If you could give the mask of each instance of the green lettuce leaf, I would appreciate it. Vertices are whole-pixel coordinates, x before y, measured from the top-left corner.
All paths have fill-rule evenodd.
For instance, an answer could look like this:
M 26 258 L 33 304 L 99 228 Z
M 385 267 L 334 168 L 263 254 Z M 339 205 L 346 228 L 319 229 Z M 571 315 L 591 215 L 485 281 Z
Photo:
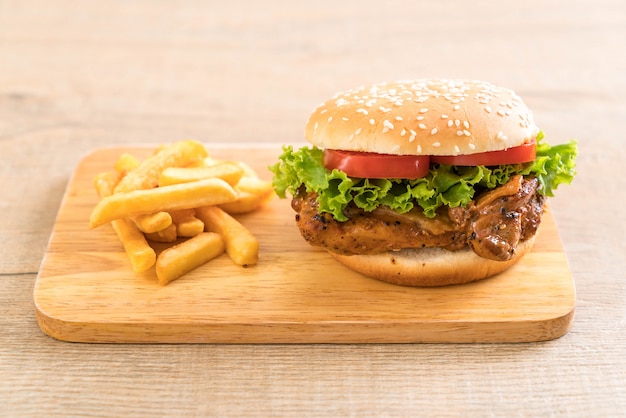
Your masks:
M 551 146 L 541 141 L 544 133 L 540 133 L 538 137 L 536 157 L 529 174 L 534 175 L 538 180 L 541 186 L 540 192 L 545 195 L 550 197 L 554 196 L 554 192 L 560 184 L 570 184 L 576 173 L 575 168 L 578 151 L 576 142 L 572 140 L 567 143 Z
M 494 188 L 506 183 L 511 177 L 517 174 L 536 176 L 540 184 L 539 192 L 547 196 L 553 196 L 554 190 L 561 184 L 570 184 L 575 175 L 575 163 L 577 155 L 577 145 L 575 141 L 554 146 L 549 145 L 543 141 L 543 133 L 537 137 L 537 155 L 535 161 L 524 164 L 466 167 L 438 164 L 433 164 L 425 177 L 407 180 L 399 179 L 364 179 L 348 177 L 345 173 L 338 170 L 328 171 L 323 165 L 323 151 L 315 147 L 304 147 L 297 150 L 290 146 L 285 146 L 278 162 L 269 168 L 273 173 L 273 186 L 278 196 L 284 199 L 288 193 L 293 196 L 302 185 L 307 191 L 317 193 L 320 211 L 329 213 L 339 221 L 347 220 L 344 210 L 351 202 L 365 211 L 372 211 L 382 205 L 386 206 L 400 213 L 405 213 L 418 206 L 422 209 L 425 215 L 432 218 L 442 206 L 452 207 L 465 206 L 473 199 L 477 191 Z

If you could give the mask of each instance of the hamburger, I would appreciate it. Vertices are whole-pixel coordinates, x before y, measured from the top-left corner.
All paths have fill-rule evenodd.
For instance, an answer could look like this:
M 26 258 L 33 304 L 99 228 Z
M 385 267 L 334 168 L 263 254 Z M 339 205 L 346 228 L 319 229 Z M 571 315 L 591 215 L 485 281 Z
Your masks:
M 483 81 L 425 79 L 376 84 L 339 93 L 316 108 L 306 123 L 305 136 L 310 145 L 298 149 L 284 145 L 278 162 L 271 167 L 274 187 L 279 197 L 290 195 L 297 225 L 304 239 L 312 245 L 322 247 L 340 263 L 364 275 L 391 283 L 410 286 L 438 286 L 465 283 L 489 277 L 508 269 L 532 249 L 547 199 L 561 183 L 569 184 L 575 176 L 576 141 L 551 146 L 545 141 L 543 133 L 535 124 L 532 113 L 515 92 Z

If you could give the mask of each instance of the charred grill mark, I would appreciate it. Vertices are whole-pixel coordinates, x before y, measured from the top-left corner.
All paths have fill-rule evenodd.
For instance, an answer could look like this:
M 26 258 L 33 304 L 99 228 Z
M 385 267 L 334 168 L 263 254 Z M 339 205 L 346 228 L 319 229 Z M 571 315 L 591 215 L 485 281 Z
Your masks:
M 325 224 L 327 223 L 326 219 L 324 215 L 317 213 L 319 214 L 314 215 L 313 220 L 321 222 L 321 223 Z

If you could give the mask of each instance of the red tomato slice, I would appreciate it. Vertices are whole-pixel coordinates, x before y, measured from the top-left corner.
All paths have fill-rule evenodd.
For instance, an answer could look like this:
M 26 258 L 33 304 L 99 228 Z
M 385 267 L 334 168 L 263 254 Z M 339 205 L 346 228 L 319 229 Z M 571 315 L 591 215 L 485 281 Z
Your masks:
M 487 166 L 509 164 L 523 163 L 533 161 L 536 157 L 536 142 L 534 141 L 515 147 L 509 148 L 505 150 L 495 151 L 464 155 L 450 156 L 430 156 L 433 163 L 462 166 L 472 166 L 483 165 Z
M 395 155 L 326 149 L 324 153 L 323 163 L 326 168 L 331 170 L 336 168 L 344 172 L 351 177 L 364 178 L 397 179 L 410 179 L 424 177 L 429 171 L 430 160 L 429 156 L 400 155 Z

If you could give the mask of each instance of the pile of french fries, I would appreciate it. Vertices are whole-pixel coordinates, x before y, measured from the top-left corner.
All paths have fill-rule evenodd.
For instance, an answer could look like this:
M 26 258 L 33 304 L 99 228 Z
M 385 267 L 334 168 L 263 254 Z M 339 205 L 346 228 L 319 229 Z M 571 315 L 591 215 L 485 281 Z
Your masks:
M 91 229 L 109 223 L 121 241 L 134 272 L 145 272 L 154 266 L 159 285 L 165 285 L 226 252 L 235 265 L 248 266 L 257 264 L 259 247 L 257 238 L 232 215 L 252 212 L 265 204 L 273 195 L 272 182 L 261 180 L 255 171 L 243 162 L 212 159 L 203 144 L 193 140 L 184 140 L 158 147 L 151 156 L 141 161 L 129 154 L 120 155 L 111 171 L 100 173 L 94 178 L 94 185 L 100 199 L 90 214 L 89 225 Z M 172 244 L 157 254 L 153 243 L 167 243 Z

